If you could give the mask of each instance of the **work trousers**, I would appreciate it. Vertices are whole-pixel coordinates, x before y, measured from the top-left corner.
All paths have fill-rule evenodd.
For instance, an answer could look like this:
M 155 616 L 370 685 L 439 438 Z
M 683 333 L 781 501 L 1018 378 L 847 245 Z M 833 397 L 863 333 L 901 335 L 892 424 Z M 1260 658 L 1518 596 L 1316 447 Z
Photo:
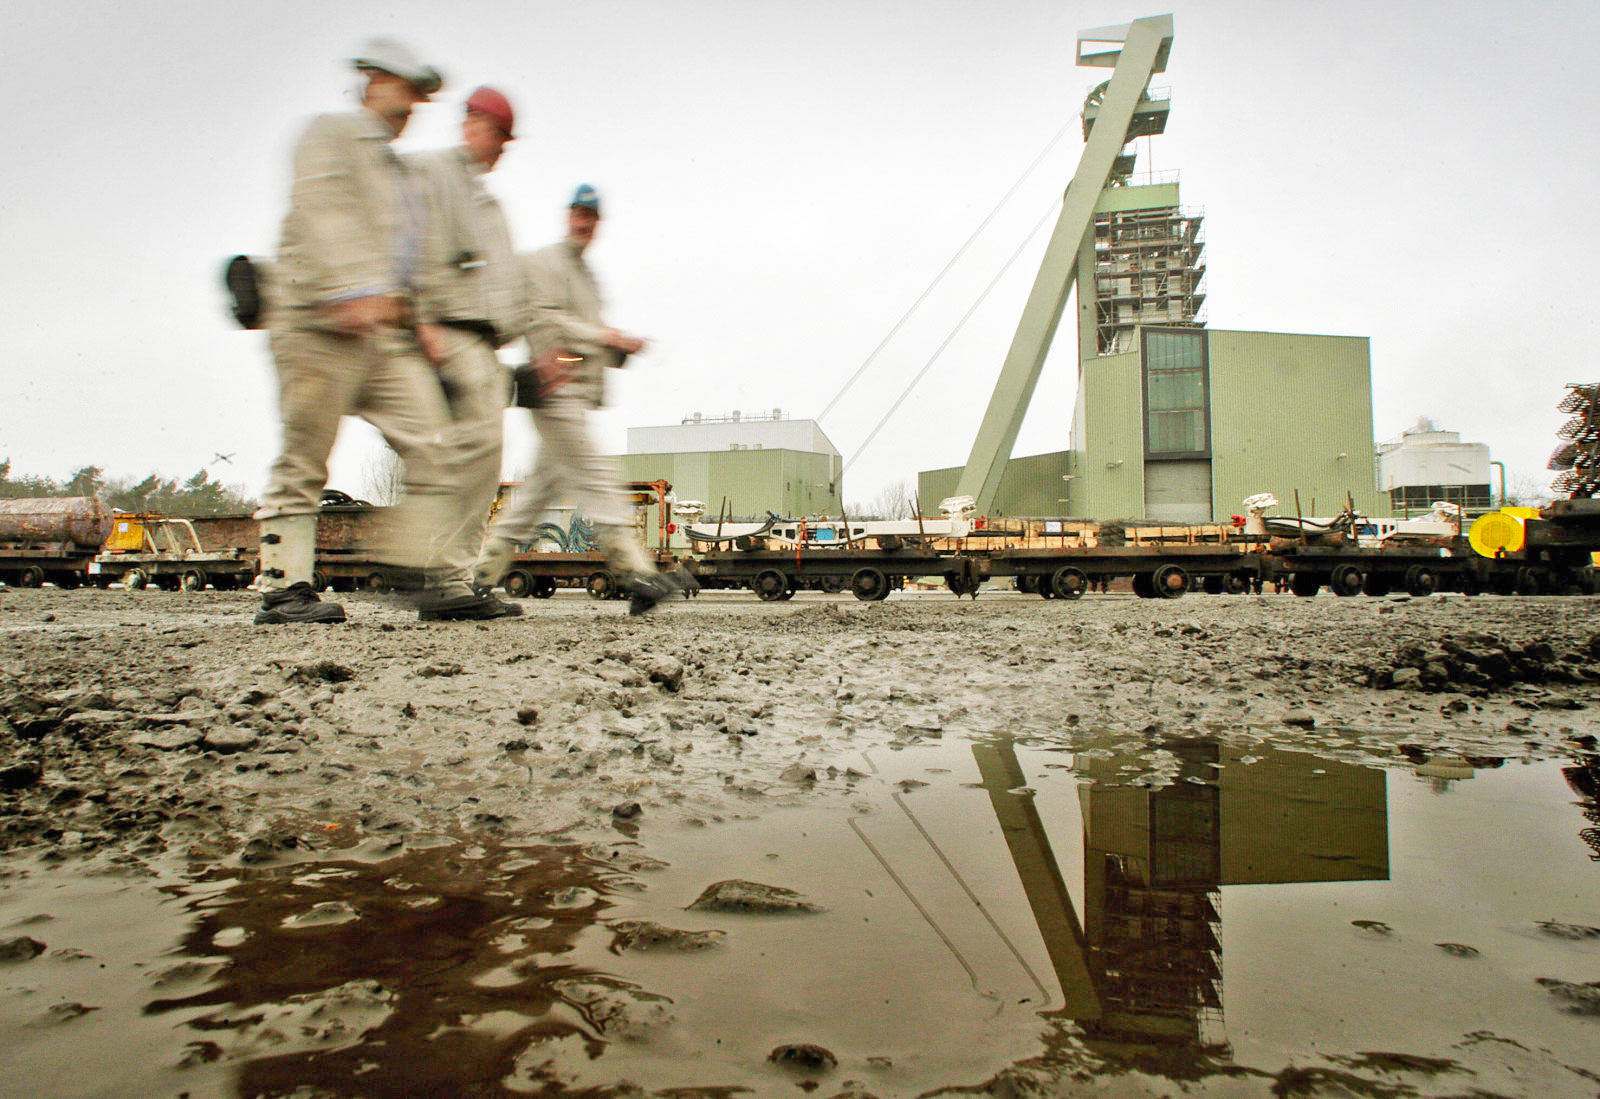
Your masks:
M 327 482 L 327 461 L 344 415 L 359 415 L 378 429 L 404 462 L 404 499 L 394 511 L 376 554 L 382 559 L 401 568 L 431 570 L 443 565 L 432 533 L 449 522 L 454 487 L 445 435 L 451 414 L 437 373 L 423 358 L 411 332 L 388 327 L 366 336 L 349 336 L 302 323 L 291 317 L 278 319 L 269 339 L 278 372 L 282 442 L 256 519 L 266 520 L 287 515 L 316 514 Z M 312 578 L 293 574 L 277 581 L 284 586 Z
M 622 572 L 653 572 L 653 567 L 637 540 L 631 507 L 622 490 L 619 463 L 598 451 L 589 424 L 590 401 L 558 391 L 532 412 L 540 439 L 537 467 L 533 475 L 516 489 L 496 519 L 490 536 L 520 546 L 528 541 L 543 514 L 564 498 L 571 501 L 598 529 L 609 556 Z
M 439 583 L 471 582 L 471 570 L 484 540 L 490 512 L 500 484 L 504 414 L 509 401 L 509 374 L 499 361 L 489 340 L 469 330 L 445 328 L 445 353 L 437 372 L 446 397 L 450 419 L 443 436 L 452 486 L 451 505 L 435 535 L 438 574 L 430 578 Z

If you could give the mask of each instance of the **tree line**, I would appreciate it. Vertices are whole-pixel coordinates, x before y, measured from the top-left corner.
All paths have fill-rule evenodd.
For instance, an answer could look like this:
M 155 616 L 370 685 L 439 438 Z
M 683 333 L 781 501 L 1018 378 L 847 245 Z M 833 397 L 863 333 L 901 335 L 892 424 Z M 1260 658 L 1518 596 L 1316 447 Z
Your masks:
M 90 465 L 75 469 L 66 480 L 59 482 L 49 477 L 28 474 L 13 476 L 11 460 L 0 461 L 0 499 L 71 497 L 96 497 L 109 508 L 133 513 L 151 513 L 177 517 L 247 513 L 255 509 L 256 501 L 245 494 L 241 486 L 226 485 L 214 479 L 204 468 L 185 480 L 165 478 L 155 472 L 140 480 L 130 477 L 107 477 L 102 467 Z

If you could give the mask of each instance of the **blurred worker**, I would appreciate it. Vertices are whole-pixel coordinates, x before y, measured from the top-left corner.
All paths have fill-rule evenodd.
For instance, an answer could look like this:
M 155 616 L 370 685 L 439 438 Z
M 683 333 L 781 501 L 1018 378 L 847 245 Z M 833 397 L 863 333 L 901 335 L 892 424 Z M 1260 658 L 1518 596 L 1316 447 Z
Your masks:
M 461 620 L 521 615 L 523 608 L 472 588 L 472 566 L 480 549 L 500 478 L 503 418 L 509 395 L 509 375 L 496 356 L 496 349 L 519 335 L 525 316 L 518 270 L 504 213 L 482 179 L 499 161 L 514 132 L 514 110 L 505 95 L 490 87 L 479 87 L 466 100 L 461 146 L 405 157 L 422 197 L 426 228 L 415 306 L 416 332 L 424 354 L 437 370 L 452 417 L 444 437 L 454 485 L 453 508 L 434 535 L 439 568 L 420 605 L 423 618 Z
M 525 293 L 532 312 L 527 334 L 538 395 L 530 403 L 541 441 L 536 471 L 526 482 L 518 487 L 494 523 L 473 571 L 478 582 L 489 588 L 506 574 L 517 547 L 527 542 L 543 513 L 564 497 L 571 497 L 598 530 L 611 570 L 631 593 L 630 613 L 643 614 L 678 588 L 656 570 L 636 536 L 631 506 L 620 485 L 620 474 L 615 460 L 600 453 L 591 434 L 588 413 L 603 404 L 604 368 L 622 366 L 627 356 L 644 350 L 645 341 L 605 325 L 601 318 L 602 298 L 583 254 L 593 240 L 601 215 L 600 199 L 592 185 L 579 185 L 567 212 L 567 238 L 522 258 Z
M 449 415 L 437 375 L 421 353 L 409 314 L 421 259 L 422 226 L 418 200 L 407 192 L 405 169 L 388 144 L 404 130 L 414 107 L 441 88 L 442 76 L 394 39 L 378 37 L 367 42 L 352 64 L 365 80 L 359 110 L 315 117 L 296 146 L 290 206 L 283 224 L 269 327 L 279 383 L 282 448 L 256 516 L 260 521 L 263 606 L 256 623 L 343 622 L 343 607 L 320 601 L 310 585 L 315 559 L 317 510 L 327 479 L 327 461 L 343 414 L 358 414 L 377 427 L 404 461 L 406 493 L 382 556 L 397 567 L 422 572 L 431 562 L 425 531 L 439 527 L 453 488 L 443 459 L 442 434 Z

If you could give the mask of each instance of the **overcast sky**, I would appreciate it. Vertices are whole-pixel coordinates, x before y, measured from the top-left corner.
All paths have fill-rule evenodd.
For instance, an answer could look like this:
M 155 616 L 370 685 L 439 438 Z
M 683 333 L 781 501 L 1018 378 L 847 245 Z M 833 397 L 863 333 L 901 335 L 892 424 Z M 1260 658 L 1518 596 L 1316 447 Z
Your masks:
M 592 254 L 616 324 L 654 340 L 614 393 L 604 435 L 620 451 L 626 426 L 673 423 L 688 413 L 780 408 L 799 418 L 817 414 L 1107 72 L 1073 66 L 1076 31 L 1174 11 L 1169 133 L 1140 145 L 1140 169 L 1181 170 L 1184 202 L 1206 212 L 1211 327 L 1371 336 L 1375 425 L 1381 440 L 1426 415 L 1543 483 L 1564 383 L 1599 379 L 1600 135 L 1591 104 L 1600 28 L 1592 3 L 1276 2 L 1181 3 L 1149 10 L 1083 2 L 873 2 L 869 0 L 622 2 L 152 3 L 10 0 L 0 6 L 0 140 L 7 166 L 0 192 L 0 304 L 5 320 L 0 450 L 16 471 L 61 477 L 86 462 L 119 474 L 210 472 L 259 492 L 277 445 L 274 379 L 263 335 L 232 328 L 216 279 L 227 254 L 272 252 L 287 198 L 290 149 L 311 114 L 354 104 L 347 58 L 368 33 L 396 33 L 447 73 L 447 89 L 415 117 L 401 148 L 453 144 L 464 96 L 479 82 L 498 84 L 518 105 L 520 137 L 491 179 L 522 249 L 555 240 L 573 184 L 590 180 L 604 195 L 607 216 Z M 848 498 L 860 501 L 922 469 L 964 462 L 1042 253 L 1040 234 L 845 479 Z M 848 458 L 1064 188 L 1082 147 L 1076 125 L 823 427 Z M 1015 453 L 1065 449 L 1075 387 L 1072 339 L 1065 323 Z M 333 485 L 359 493 L 370 429 L 352 424 L 335 455 Z M 526 466 L 532 444 L 523 413 L 508 414 L 508 474 Z

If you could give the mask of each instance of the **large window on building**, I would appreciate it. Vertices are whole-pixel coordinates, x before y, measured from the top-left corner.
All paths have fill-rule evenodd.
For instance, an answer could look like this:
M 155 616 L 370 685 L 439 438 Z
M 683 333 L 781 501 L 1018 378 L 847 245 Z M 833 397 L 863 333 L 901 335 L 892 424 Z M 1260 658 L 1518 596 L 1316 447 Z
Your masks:
M 1189 459 L 1209 457 L 1208 373 L 1206 333 L 1202 330 L 1143 329 L 1142 350 L 1145 416 L 1145 452 L 1147 459 Z

